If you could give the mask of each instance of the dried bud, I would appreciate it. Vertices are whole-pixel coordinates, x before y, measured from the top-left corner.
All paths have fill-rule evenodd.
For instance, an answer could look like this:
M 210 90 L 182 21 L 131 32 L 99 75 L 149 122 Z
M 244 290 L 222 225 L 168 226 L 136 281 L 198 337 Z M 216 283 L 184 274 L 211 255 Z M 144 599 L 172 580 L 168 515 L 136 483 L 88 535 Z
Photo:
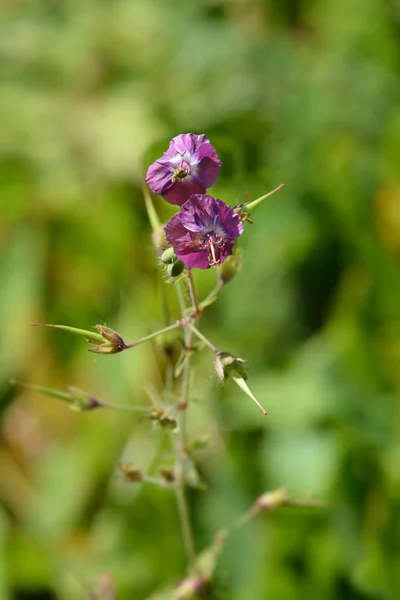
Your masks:
M 87 411 L 95 409 L 103 406 L 101 402 L 87 393 L 83 390 L 74 386 L 70 386 L 66 389 L 71 399 L 70 402 L 70 406 L 72 410 L 81 411 Z
M 243 367 L 246 362 L 246 360 L 237 357 L 230 353 L 224 352 L 218 352 L 216 356 L 215 364 L 215 368 L 218 376 L 223 383 L 230 377 L 237 377 L 245 380 L 247 379 L 247 375 Z
M 155 406 L 152 411 L 150 415 L 150 419 L 157 425 L 162 428 L 176 430 L 178 426 L 177 420 L 172 416 L 164 409 L 158 406 Z
M 175 472 L 173 468 L 174 467 L 169 467 L 163 466 L 159 468 L 159 472 L 166 484 L 170 485 L 174 483 L 175 483 L 176 479 Z
M 190 576 L 181 582 L 179 586 L 175 589 L 173 598 L 176 600 L 188 600 L 195 599 L 201 597 L 210 597 L 209 595 L 212 591 L 211 585 L 209 581 L 203 577 L 199 576 Z
M 254 221 L 250 218 L 250 214 L 246 211 L 244 209 L 245 204 L 238 204 L 233 209 L 236 214 L 238 214 L 242 222 L 247 222 L 250 224 L 254 224 Z
M 255 504 L 254 508 L 257 512 L 267 510 L 273 510 L 289 503 L 291 500 L 288 490 L 285 488 L 280 488 L 270 492 L 265 493 L 258 498 Z
M 95 345 L 89 349 L 92 352 L 102 354 L 112 354 L 117 353 L 122 351 L 127 347 L 122 337 L 116 332 L 110 328 L 106 326 L 102 325 L 96 325 L 96 329 L 101 335 L 103 339 L 103 343 L 96 344 L 89 339 L 89 343 L 93 343 Z
M 249 396 L 265 415 L 268 413 L 255 397 L 246 383 L 247 375 L 243 367 L 246 361 L 231 354 L 226 352 L 218 352 L 216 356 L 215 367 L 217 374 L 221 381 L 225 383 L 228 378 L 230 378 Z
M 143 474 L 140 468 L 132 464 L 119 464 L 119 469 L 121 470 L 125 477 L 127 481 L 132 482 L 139 482 L 143 480 Z
M 239 271 L 240 271 L 242 263 L 242 251 L 240 248 L 236 248 L 233 253 L 233 254 L 227 257 L 220 267 L 218 271 L 218 276 L 221 284 L 225 284 L 232 280 Z

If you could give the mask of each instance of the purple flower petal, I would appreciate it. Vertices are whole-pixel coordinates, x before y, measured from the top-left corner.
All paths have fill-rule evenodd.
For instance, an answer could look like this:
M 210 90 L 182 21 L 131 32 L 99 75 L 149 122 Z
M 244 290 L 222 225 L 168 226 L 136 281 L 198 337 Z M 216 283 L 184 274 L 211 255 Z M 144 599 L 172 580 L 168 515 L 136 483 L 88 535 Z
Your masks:
M 204 194 L 207 188 L 200 182 L 193 178 L 192 180 L 184 179 L 175 185 L 171 183 L 170 187 L 164 191 L 163 196 L 165 200 L 171 204 L 178 205 L 182 205 L 182 199 L 183 198 L 187 199 L 193 194 Z
M 149 167 L 146 176 L 146 181 L 152 191 L 157 194 L 162 196 L 171 204 L 183 205 L 186 200 L 193 194 L 203 193 L 214 184 L 218 176 L 221 164 L 216 151 L 204 134 L 198 135 L 189 133 L 176 136 L 171 141 L 168 149 L 163 156 Z
M 181 208 L 180 212 L 173 216 L 164 228 L 167 242 L 172 245 L 176 255 L 191 269 L 196 268 L 206 269 L 223 263 L 227 256 L 231 255 L 236 240 L 243 231 L 243 224 L 232 208 L 220 200 L 204 194 L 193 194 Z

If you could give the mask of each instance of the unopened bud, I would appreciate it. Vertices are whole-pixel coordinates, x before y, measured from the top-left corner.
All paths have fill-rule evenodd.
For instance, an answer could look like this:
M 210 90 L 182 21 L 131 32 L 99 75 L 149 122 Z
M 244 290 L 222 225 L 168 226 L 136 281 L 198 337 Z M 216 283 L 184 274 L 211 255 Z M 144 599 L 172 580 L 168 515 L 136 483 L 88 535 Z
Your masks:
M 110 328 L 106 326 L 102 325 L 96 325 L 96 329 L 101 335 L 103 339 L 103 343 L 94 343 L 93 347 L 89 349 L 92 352 L 102 354 L 112 354 L 117 353 L 122 351 L 127 347 L 122 337 L 116 332 Z
M 246 360 L 239 358 L 230 353 L 226 352 L 218 352 L 216 356 L 215 367 L 217 374 L 221 381 L 225 382 L 229 377 L 237 377 L 245 380 L 247 379 L 247 375 L 243 367 L 246 362 Z
M 172 264 L 176 262 L 178 260 L 173 248 L 172 247 L 168 247 L 161 255 L 160 260 L 165 264 Z
M 132 482 L 139 482 L 143 480 L 143 474 L 140 468 L 139 468 L 133 464 L 119 464 L 119 468 L 122 472 L 127 480 L 127 481 Z
M 240 248 L 236 248 L 233 254 L 227 257 L 219 268 L 218 271 L 218 276 L 221 283 L 225 284 L 232 280 L 239 271 L 240 271 L 242 263 L 242 252 Z
M 183 274 L 186 268 L 185 264 L 180 260 L 178 259 L 174 263 L 166 265 L 166 272 L 169 279 L 171 281 L 178 278 L 179 277 Z

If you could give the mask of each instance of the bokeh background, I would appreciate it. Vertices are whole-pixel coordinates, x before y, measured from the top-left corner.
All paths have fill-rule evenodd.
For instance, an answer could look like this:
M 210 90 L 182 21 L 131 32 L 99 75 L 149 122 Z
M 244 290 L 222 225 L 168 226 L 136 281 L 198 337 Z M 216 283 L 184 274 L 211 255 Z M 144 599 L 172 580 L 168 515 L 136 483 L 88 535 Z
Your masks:
M 53 330 L 29 328 L 33 320 L 88 328 L 105 322 L 131 341 L 163 324 L 163 283 L 153 250 L 140 186 L 147 167 L 179 132 L 205 133 L 217 149 L 224 166 L 212 194 L 234 205 L 249 190 L 251 200 L 284 182 L 286 187 L 259 207 L 240 242 L 244 255 L 243 270 L 205 315 L 201 325 L 217 346 L 249 360 L 249 385 L 270 412 L 266 419 L 239 389 L 219 386 L 208 351 L 198 357 L 189 419 L 192 439 L 208 438 L 208 445 L 196 456 L 208 490 L 189 492 L 198 549 L 207 548 L 216 532 L 242 514 L 262 492 L 285 485 L 296 499 L 317 498 L 329 504 L 328 510 L 283 510 L 254 520 L 229 538 L 216 569 L 223 598 L 262 600 L 397 600 L 400 594 L 400 6 L 395 0 L 65 0 L 5 0 L 2 8 L 0 46 L 0 374 L 1 412 L 0 473 L 0 599 L 5 600 L 75 600 L 94 597 L 108 600 L 106 578 L 111 578 L 121 600 L 141 599 L 185 576 L 186 566 L 173 490 L 125 482 L 116 465 L 121 459 L 151 470 L 163 446 L 163 434 L 135 414 L 115 412 L 74 413 L 58 400 L 9 386 L 10 377 L 63 390 L 72 383 L 109 402 L 146 404 L 145 383 L 159 386 L 162 367 L 153 343 L 110 358 L 89 354 L 84 341 Z M 214 273 L 196 273 L 203 296 L 214 286 Z M 174 212 L 158 198 L 155 205 L 164 221 Z

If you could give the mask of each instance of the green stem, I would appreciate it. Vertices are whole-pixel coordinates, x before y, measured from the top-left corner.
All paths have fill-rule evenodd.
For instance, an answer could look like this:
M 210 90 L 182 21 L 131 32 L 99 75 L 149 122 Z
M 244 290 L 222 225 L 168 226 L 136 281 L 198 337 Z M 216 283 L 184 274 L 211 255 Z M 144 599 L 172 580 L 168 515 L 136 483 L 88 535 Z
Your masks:
M 163 488 L 167 487 L 167 485 L 164 479 L 155 477 L 145 476 L 141 481 L 144 483 L 146 483 L 158 486 L 159 487 L 163 487 Z
M 201 313 L 197 297 L 194 280 L 191 270 L 189 270 L 188 273 L 188 286 L 190 295 L 190 299 L 193 307 L 194 309 L 194 318 L 197 318 Z
M 186 311 L 186 306 L 184 297 L 181 286 L 180 285 L 181 281 L 178 281 L 175 285 L 175 289 L 177 294 L 179 306 L 182 315 L 183 317 Z
M 128 405 L 112 404 L 101 402 L 100 405 L 101 408 L 105 408 L 119 410 L 123 410 L 135 412 L 145 413 L 149 414 L 149 408 L 144 407 L 142 406 L 132 405 Z
M 171 331 L 184 326 L 186 320 L 182 320 L 175 323 L 157 331 L 145 336 L 134 342 L 125 346 L 125 349 L 133 348 L 142 343 L 163 334 L 169 331 Z
M 175 489 L 176 493 L 178 510 L 185 547 L 190 567 L 195 565 L 196 553 L 193 534 L 190 519 L 189 509 L 185 491 L 185 481 L 184 464 L 186 449 L 186 409 L 189 401 L 190 383 L 190 351 L 192 344 L 193 333 L 189 325 L 189 321 L 183 319 L 184 325 L 184 340 L 185 348 L 187 353 L 185 359 L 182 376 L 178 418 L 178 440 L 175 444 L 175 451 L 177 458 L 177 477 Z M 175 286 L 182 315 L 184 315 L 187 307 L 185 301 L 179 281 Z M 193 279 L 190 278 L 189 290 L 191 301 L 194 307 L 198 309 Z
M 178 510 L 185 546 L 190 568 L 195 564 L 196 557 L 196 553 L 189 512 L 187 500 L 185 492 L 184 477 L 181 466 L 177 475 L 177 482 L 175 487 L 176 493 Z
M 284 187 L 284 184 L 280 184 L 279 186 L 270 192 L 260 197 L 253 201 L 247 202 L 245 202 L 242 206 L 242 207 L 248 209 L 246 210 L 251 210 L 253 209 L 265 199 L 269 197 L 279 190 L 283 187 Z
M 216 347 L 191 323 L 188 323 L 188 326 L 196 336 L 200 339 L 216 354 L 218 351 Z
M 201 311 L 205 308 L 211 303 L 216 300 L 217 295 L 223 287 L 224 285 L 223 281 L 219 281 L 212 291 L 207 295 L 205 299 L 200 302 L 199 307 Z
M 142 188 L 147 212 L 148 216 L 153 232 L 157 231 L 161 228 L 161 224 L 156 211 L 149 192 L 147 186 L 143 182 Z

